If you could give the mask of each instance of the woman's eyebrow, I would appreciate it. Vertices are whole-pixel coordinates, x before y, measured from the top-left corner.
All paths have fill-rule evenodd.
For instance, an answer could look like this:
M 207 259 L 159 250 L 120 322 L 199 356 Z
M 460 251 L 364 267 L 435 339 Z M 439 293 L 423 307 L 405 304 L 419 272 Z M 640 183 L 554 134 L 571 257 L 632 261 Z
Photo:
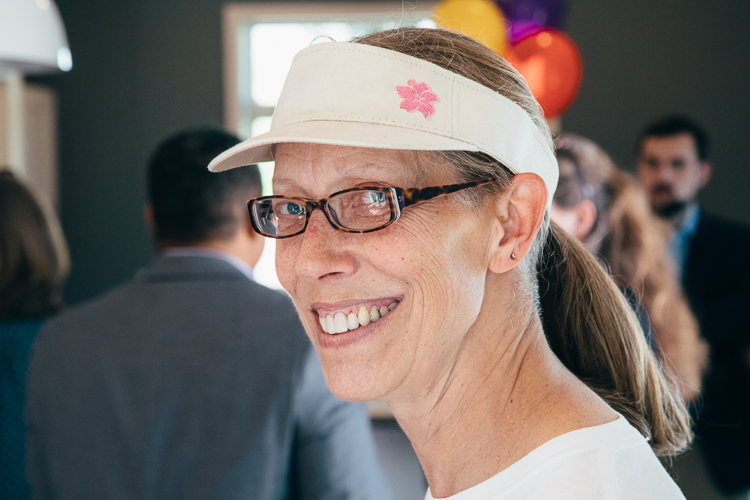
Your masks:
M 338 178 L 334 184 L 329 189 L 331 193 L 342 190 L 365 185 L 381 185 L 397 187 L 397 183 L 360 176 L 343 176 Z M 273 183 L 274 193 L 278 189 L 295 190 L 299 190 L 301 194 L 307 196 L 305 188 L 299 184 L 296 180 L 288 178 L 273 179 Z
M 332 171 L 336 177 L 332 182 L 326 184 L 328 188 L 325 197 L 335 192 L 364 185 L 374 185 L 407 188 L 418 186 L 418 175 L 413 171 L 404 167 L 395 169 L 376 161 L 369 160 L 356 164 L 341 162 L 333 166 Z M 289 194 L 310 198 L 316 198 L 308 190 L 306 185 L 302 183 L 299 178 L 286 176 L 282 177 L 274 176 L 272 184 L 275 195 L 281 190 Z
M 356 167 L 343 166 L 336 169 L 337 177 L 335 181 L 336 184 L 349 184 L 353 185 L 365 183 L 375 183 L 393 185 L 400 184 L 404 182 L 411 183 L 415 182 L 414 175 L 406 175 L 407 179 L 393 180 L 394 172 L 387 172 L 378 171 L 376 164 L 369 164 Z M 300 186 L 298 179 L 287 177 L 273 177 L 273 185 L 281 187 L 294 186 Z
M 374 163 L 365 163 L 367 164 L 354 166 L 343 164 L 335 167 L 335 172 L 338 176 L 337 182 L 338 181 L 352 180 L 362 182 L 378 182 L 378 181 L 365 177 L 362 173 L 373 168 L 377 168 L 379 166 Z M 297 179 L 288 177 L 276 177 L 274 174 L 273 181 L 273 185 L 276 186 L 297 185 Z
M 272 182 L 273 187 L 291 185 L 295 184 L 294 180 L 289 178 L 279 178 L 273 177 Z

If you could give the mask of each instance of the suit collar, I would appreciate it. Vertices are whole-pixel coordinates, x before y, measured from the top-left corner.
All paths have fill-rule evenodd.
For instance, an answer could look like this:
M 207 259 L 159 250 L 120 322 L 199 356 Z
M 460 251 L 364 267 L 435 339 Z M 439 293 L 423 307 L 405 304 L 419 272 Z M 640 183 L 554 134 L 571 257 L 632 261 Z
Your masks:
M 244 261 L 235 255 L 228 252 L 212 248 L 192 247 L 171 247 L 161 252 L 160 257 L 207 257 L 225 261 L 234 267 L 242 273 L 249 279 L 253 280 L 253 268 Z
M 248 277 L 226 261 L 210 257 L 192 256 L 176 256 L 172 257 L 158 256 L 148 268 L 141 269 L 135 276 L 136 281 L 156 282 L 163 281 L 194 281 L 217 280 L 228 280 L 237 281 L 248 280 Z

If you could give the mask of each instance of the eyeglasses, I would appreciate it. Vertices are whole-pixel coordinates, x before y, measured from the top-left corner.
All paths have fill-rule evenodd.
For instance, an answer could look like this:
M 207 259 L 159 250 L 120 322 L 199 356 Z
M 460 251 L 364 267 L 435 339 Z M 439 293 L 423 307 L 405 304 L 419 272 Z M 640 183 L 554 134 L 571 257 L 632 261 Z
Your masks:
M 444 195 L 494 182 L 494 177 L 481 180 L 451 185 L 417 188 L 377 187 L 360 187 L 340 191 L 318 201 L 288 196 L 266 196 L 252 199 L 247 202 L 253 228 L 263 236 L 280 239 L 299 235 L 305 231 L 312 213 L 316 208 L 322 211 L 331 225 L 339 231 L 353 233 L 366 233 L 383 229 L 399 220 L 404 209 L 410 206 Z

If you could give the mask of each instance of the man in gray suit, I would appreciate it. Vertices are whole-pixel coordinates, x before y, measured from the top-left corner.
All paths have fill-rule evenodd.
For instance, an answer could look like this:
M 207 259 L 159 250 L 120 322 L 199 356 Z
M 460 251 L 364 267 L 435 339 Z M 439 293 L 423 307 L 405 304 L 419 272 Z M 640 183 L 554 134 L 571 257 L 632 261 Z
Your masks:
M 147 212 L 159 255 L 151 267 L 138 273 L 134 280 L 51 321 L 42 331 L 34 349 L 29 375 L 26 415 L 29 476 L 34 498 L 89 499 L 247 499 L 326 498 L 384 499 L 390 496 L 378 466 L 365 408 L 338 400 L 327 389 L 316 354 L 308 342 L 289 299 L 251 281 L 251 274 L 263 248 L 263 239 L 252 230 L 243 202 L 260 194 L 260 176 L 256 166 L 214 175 L 206 170 L 210 159 L 240 141 L 219 130 L 197 130 L 174 135 L 159 146 L 149 164 L 149 205 Z

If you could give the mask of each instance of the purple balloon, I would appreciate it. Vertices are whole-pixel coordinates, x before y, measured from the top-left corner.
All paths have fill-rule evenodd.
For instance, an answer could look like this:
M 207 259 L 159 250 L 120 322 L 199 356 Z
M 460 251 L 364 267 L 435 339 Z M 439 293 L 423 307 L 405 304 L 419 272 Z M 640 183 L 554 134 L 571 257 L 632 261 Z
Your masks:
M 496 4 L 501 8 L 510 26 L 509 40 L 514 43 L 525 36 L 546 27 L 558 29 L 562 29 L 566 10 L 566 0 L 495 0 Z

